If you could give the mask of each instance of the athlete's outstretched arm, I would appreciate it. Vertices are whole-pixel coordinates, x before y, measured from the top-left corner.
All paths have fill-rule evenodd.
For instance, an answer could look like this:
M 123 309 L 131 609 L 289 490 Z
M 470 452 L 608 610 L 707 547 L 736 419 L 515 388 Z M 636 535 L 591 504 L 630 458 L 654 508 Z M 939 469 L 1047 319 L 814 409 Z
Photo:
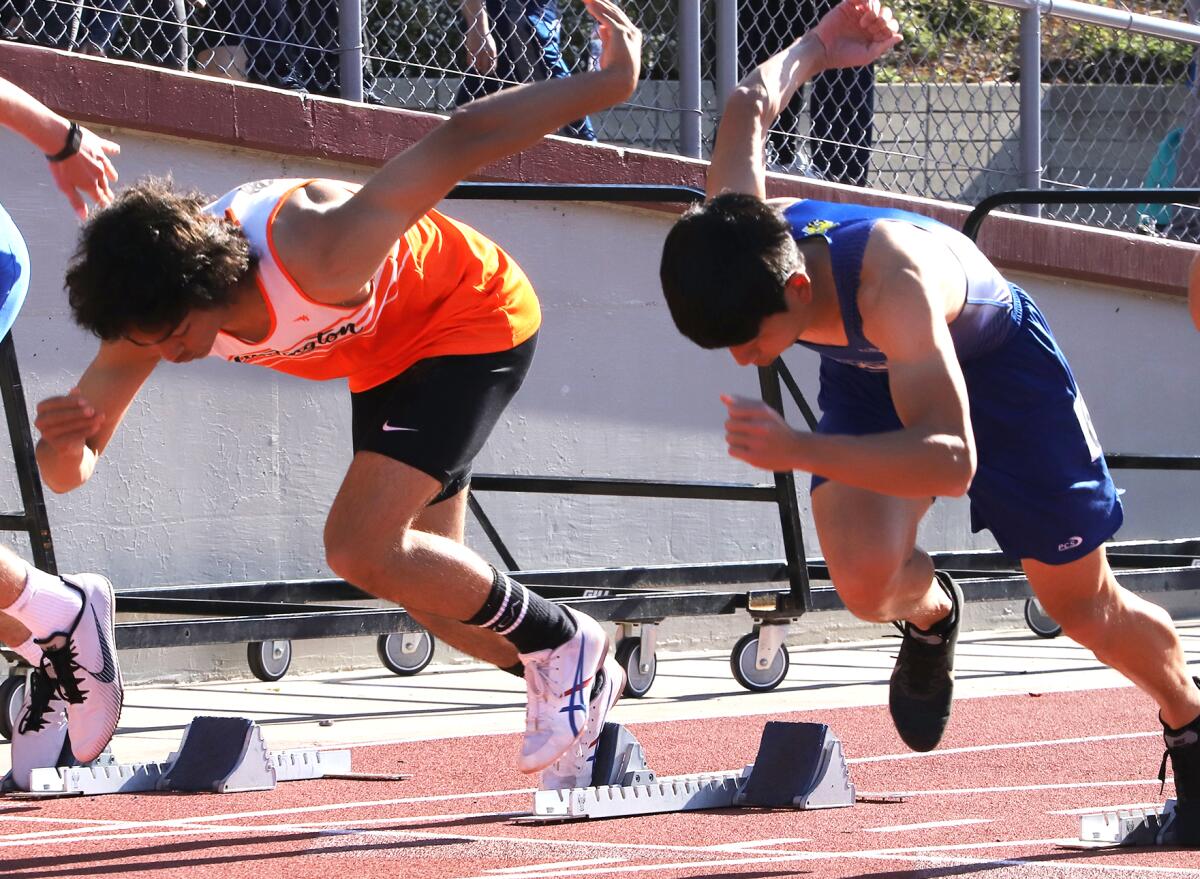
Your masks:
M 124 417 L 134 398 L 161 358 L 155 349 L 137 346 L 125 340 L 102 342 L 98 353 L 70 393 L 45 399 L 38 403 L 34 423 L 40 434 L 36 454 L 43 482 L 55 492 L 62 493 L 78 488 L 91 477 L 98 459 Z
M 766 198 L 764 151 L 768 131 L 797 90 L 805 83 L 824 70 L 867 65 L 902 40 L 891 11 L 878 0 L 842 0 L 812 29 L 783 51 L 773 56 L 746 75 L 727 100 L 719 126 L 707 180 L 707 194 L 710 199 L 724 192 L 742 192 Z
M 58 186 L 82 220 L 87 216 L 86 196 L 102 207 L 111 202 L 113 196 L 109 183 L 117 180 L 117 173 L 108 156 L 121 152 L 117 144 L 99 137 L 88 129 L 79 127 L 78 150 L 60 160 L 50 162 L 50 172 Z M 46 155 L 55 156 L 75 145 L 70 139 L 73 123 L 51 110 L 14 84 L 0 77 L 0 124 L 14 131 Z
M 337 286 L 351 296 L 370 280 L 399 236 L 448 193 L 458 182 L 482 166 L 525 149 L 570 122 L 623 101 L 632 94 L 640 71 L 641 33 L 612 0 L 582 0 L 588 11 L 597 20 L 603 45 L 600 69 L 562 79 L 551 79 L 512 87 L 468 104 L 403 153 L 392 159 L 350 199 L 303 222 L 309 224 L 302 236 L 308 245 L 300 256 L 309 285 L 322 287 Z

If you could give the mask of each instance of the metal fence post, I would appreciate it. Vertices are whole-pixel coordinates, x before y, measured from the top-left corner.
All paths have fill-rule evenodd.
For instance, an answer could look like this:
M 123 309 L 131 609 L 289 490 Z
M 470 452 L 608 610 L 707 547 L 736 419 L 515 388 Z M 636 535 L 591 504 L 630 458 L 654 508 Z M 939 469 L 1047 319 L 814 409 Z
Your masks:
M 716 0 L 716 70 L 715 93 L 719 115 L 739 79 L 738 54 L 738 39 L 737 0 Z
M 1022 10 L 1020 25 L 1020 73 L 1019 96 L 1020 131 L 1020 176 L 1022 188 L 1040 189 L 1042 156 L 1041 151 L 1042 134 L 1041 113 L 1041 47 L 1040 8 Z M 1027 205 L 1025 212 L 1032 216 L 1040 216 L 1041 205 Z
M 679 0 L 678 22 L 679 136 L 678 138 L 680 155 L 697 158 L 701 157 L 701 81 L 700 58 L 700 0 Z
M 190 49 L 187 26 L 188 16 L 188 10 L 185 0 L 174 0 L 173 10 L 178 27 L 173 40 L 173 53 L 180 69 L 186 72 L 188 68 Z
M 361 102 L 363 98 L 363 72 L 364 68 L 362 22 L 362 0 L 338 0 L 339 68 L 340 94 L 343 99 Z

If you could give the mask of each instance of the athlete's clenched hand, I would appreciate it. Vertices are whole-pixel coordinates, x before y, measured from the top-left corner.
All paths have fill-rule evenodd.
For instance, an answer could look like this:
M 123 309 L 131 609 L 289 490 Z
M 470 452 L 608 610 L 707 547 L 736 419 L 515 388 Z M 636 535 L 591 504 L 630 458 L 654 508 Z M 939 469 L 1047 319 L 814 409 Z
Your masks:
M 34 423 L 41 435 L 41 441 L 60 452 L 78 451 L 85 445 L 88 438 L 95 435 L 103 424 L 105 416 L 94 407 L 76 388 L 66 395 L 47 398 L 38 403 Z
M 744 461 L 756 467 L 774 472 L 786 472 L 796 468 L 798 438 L 796 433 L 786 423 L 781 415 L 761 400 L 738 396 L 722 395 L 721 399 L 728 408 L 728 418 L 725 423 L 726 439 L 730 456 Z

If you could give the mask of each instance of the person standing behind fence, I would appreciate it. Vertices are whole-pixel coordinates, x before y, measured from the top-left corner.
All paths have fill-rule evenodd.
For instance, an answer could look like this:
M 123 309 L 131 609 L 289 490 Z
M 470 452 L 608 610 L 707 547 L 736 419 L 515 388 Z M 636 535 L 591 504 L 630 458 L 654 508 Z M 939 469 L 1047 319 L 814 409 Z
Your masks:
M 293 89 L 301 87 L 294 71 L 297 55 L 295 26 L 286 0 L 260 0 L 252 6 L 242 0 L 210 0 L 206 3 L 192 6 L 189 18 L 189 34 L 194 54 L 194 67 L 199 72 L 281 88 Z
M 456 95 L 455 104 L 459 106 L 514 84 L 570 76 L 570 71 L 562 55 L 560 15 L 557 0 L 461 0 L 460 9 L 464 24 L 469 68 Z M 590 119 L 585 117 L 568 124 L 559 132 L 565 136 L 595 142 L 596 136 Z
M 33 667 L 12 733 L 12 783 L 27 791 L 32 768 L 53 767 L 72 754 L 80 763 L 96 759 L 108 743 L 118 724 L 124 696 L 112 625 L 115 607 L 111 582 L 97 574 L 85 574 L 57 577 L 29 565 L 0 543 L 0 641 Z M 119 153 L 119 147 L 53 112 L 11 82 L 0 78 L 0 125 L 16 133 L 46 155 L 52 179 L 82 220 L 88 215 L 87 199 L 106 206 L 113 198 L 110 186 L 117 176 L 109 156 Z M 24 241 L 8 214 L 0 207 L 0 339 L 9 333 L 28 290 L 30 262 Z
M 286 0 L 289 20 L 295 31 L 295 38 L 298 45 L 294 76 L 300 88 L 312 94 L 337 98 L 343 96 L 342 58 L 352 50 L 359 50 L 362 63 L 362 99 L 364 103 L 379 105 L 385 103 L 375 90 L 376 81 L 372 56 L 375 51 L 373 32 L 364 20 L 364 26 L 359 34 L 342 34 L 340 27 L 338 0 Z M 370 6 L 364 1 L 365 20 Z
M 819 74 L 809 86 L 809 147 L 811 175 L 829 181 L 865 187 L 868 178 L 874 121 L 874 72 L 872 64 L 861 67 L 831 70 Z M 810 29 L 836 4 L 831 0 L 740 0 L 738 5 L 739 49 L 739 66 L 743 75 L 763 60 L 781 51 L 791 43 L 792 34 Z M 780 115 L 770 140 L 775 167 L 786 169 L 793 167 L 800 155 L 800 137 L 797 128 L 803 100 L 802 92 L 797 92 Z
M 153 0 L 139 5 L 133 13 L 127 12 L 131 0 L 88 0 L 82 4 L 77 37 L 73 43 L 75 51 L 99 57 L 109 57 L 122 19 L 129 46 L 122 53 L 127 59 L 160 65 L 179 70 L 186 69 L 190 52 L 187 42 L 186 24 L 187 12 L 183 0 Z

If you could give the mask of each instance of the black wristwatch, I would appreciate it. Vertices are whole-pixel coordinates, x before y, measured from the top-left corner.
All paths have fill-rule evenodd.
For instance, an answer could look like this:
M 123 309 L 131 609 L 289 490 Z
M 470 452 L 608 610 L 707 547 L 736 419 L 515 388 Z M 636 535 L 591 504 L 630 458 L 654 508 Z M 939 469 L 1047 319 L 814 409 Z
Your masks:
M 82 138 L 82 128 L 74 121 L 70 121 L 66 143 L 62 150 L 55 154 L 45 154 L 46 159 L 51 163 L 55 163 L 63 161 L 73 156 L 79 152 Z

